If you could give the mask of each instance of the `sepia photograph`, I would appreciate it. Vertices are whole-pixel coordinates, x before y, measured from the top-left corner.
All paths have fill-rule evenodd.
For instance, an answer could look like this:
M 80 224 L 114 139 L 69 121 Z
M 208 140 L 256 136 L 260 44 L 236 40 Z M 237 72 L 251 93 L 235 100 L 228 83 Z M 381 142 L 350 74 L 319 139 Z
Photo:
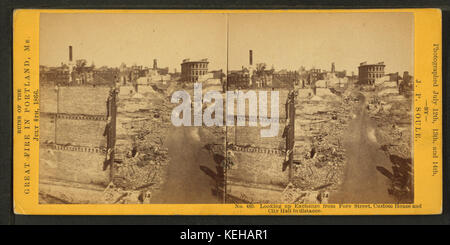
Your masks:
M 39 170 L 39 204 L 364 204 L 414 204 L 413 113 L 414 57 L 414 14 L 407 12 L 290 12 L 256 13 L 41 13 L 39 19 L 39 97 L 40 101 Z

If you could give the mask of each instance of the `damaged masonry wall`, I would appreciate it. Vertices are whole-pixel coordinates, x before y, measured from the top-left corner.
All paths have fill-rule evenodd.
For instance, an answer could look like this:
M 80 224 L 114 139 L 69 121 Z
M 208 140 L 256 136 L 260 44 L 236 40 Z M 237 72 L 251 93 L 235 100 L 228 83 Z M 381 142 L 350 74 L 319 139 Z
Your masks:
M 318 88 L 315 92 L 311 89 L 299 89 L 297 95 L 295 108 L 296 112 L 295 129 L 295 134 L 293 174 L 292 183 L 297 187 L 303 190 L 310 190 L 321 189 L 329 191 L 337 189 L 342 180 L 345 160 L 345 153 L 342 143 L 342 136 L 345 129 L 351 116 L 352 107 L 354 102 L 350 99 L 344 99 L 333 93 L 327 88 Z
M 282 191 L 289 181 L 289 170 L 283 171 L 283 165 L 285 158 L 286 141 L 282 138 L 286 123 L 286 100 L 290 90 L 279 90 L 279 131 L 277 137 L 269 137 L 265 138 L 260 136 L 260 130 L 266 128 L 260 126 L 252 127 L 248 126 L 248 114 L 247 116 L 247 126 L 236 126 L 227 128 L 227 133 L 228 149 L 232 151 L 233 157 L 233 163 L 227 171 L 227 194 L 237 198 L 246 202 L 279 202 Z M 268 100 L 270 103 L 270 91 L 268 91 Z M 270 115 L 270 107 L 267 114 Z M 245 112 L 248 113 L 248 107 Z
M 40 181 L 40 202 L 45 203 L 49 201 L 67 203 L 93 203 L 99 201 L 91 199 L 97 196 L 90 193 L 102 191 L 110 181 L 110 169 L 106 164 L 113 161 L 114 155 L 113 151 L 115 139 L 115 92 L 109 87 L 94 87 L 88 86 L 66 87 L 51 87 L 41 86 L 41 125 L 39 177 Z
M 342 116 L 348 115 L 351 108 L 343 104 L 339 96 L 331 92 L 329 88 L 307 89 L 297 89 L 291 90 L 280 90 L 280 124 L 278 137 L 261 138 L 259 132 L 261 127 L 228 127 L 227 140 L 232 143 L 227 146 L 233 150 L 234 163 L 227 172 L 227 192 L 238 201 L 270 203 L 327 203 L 329 195 L 328 190 L 336 189 L 343 176 L 343 166 L 345 155 L 339 140 L 350 116 Z

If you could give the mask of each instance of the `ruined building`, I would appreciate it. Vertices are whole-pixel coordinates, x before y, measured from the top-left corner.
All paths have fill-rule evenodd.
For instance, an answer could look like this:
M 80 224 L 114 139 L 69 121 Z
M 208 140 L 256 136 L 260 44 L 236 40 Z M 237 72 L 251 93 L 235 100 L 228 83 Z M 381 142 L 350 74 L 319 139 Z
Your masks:
M 384 76 L 385 72 L 384 70 L 385 68 L 384 62 L 380 62 L 376 64 L 367 64 L 367 62 L 360 63 L 360 66 L 358 67 L 359 71 L 359 84 L 368 85 L 373 85 L 375 82 L 375 80 Z
M 228 89 L 232 89 L 249 88 L 250 86 L 251 81 L 249 69 L 243 68 L 244 69 L 240 70 L 229 71 L 227 77 L 227 83 Z
M 69 50 L 68 61 L 61 63 L 61 66 L 57 67 L 52 67 L 40 66 L 39 76 L 40 84 L 44 84 L 50 86 L 79 86 L 92 85 L 101 86 L 105 85 L 112 86 L 119 81 L 119 69 L 105 67 L 95 68 L 94 64 L 88 65 L 86 59 L 78 59 L 74 61 L 73 56 L 73 47 L 69 45 Z
M 251 88 L 274 88 L 293 89 L 294 84 L 298 83 L 300 79 L 300 74 L 296 71 L 289 71 L 285 70 L 275 71 L 275 68 L 268 69 L 266 63 L 258 63 L 254 67 L 253 60 L 253 51 L 249 49 L 249 62 L 248 66 L 243 66 L 241 70 L 237 70 L 229 71 L 227 79 L 228 85 L 228 89 Z
M 297 71 L 293 71 L 281 70 L 282 71 L 274 72 L 273 75 L 273 80 L 272 87 L 275 88 L 280 88 L 293 89 L 294 85 L 298 83 L 300 80 L 300 76 L 298 72 Z
M 227 83 L 228 89 L 251 88 L 255 88 L 266 87 L 269 83 L 271 86 L 272 78 L 272 73 L 266 70 L 265 69 L 266 64 L 262 63 L 258 64 L 256 70 L 253 64 L 253 51 L 249 49 L 249 61 L 248 66 L 242 66 L 242 70 L 233 70 L 228 72 Z
M 182 63 L 181 64 L 181 80 L 184 82 L 189 82 L 193 83 L 198 82 L 200 76 L 207 74 L 208 70 L 208 65 L 209 63 L 207 59 L 196 60 L 184 59 Z
M 275 203 L 281 200 L 282 192 L 290 180 L 291 167 L 293 154 L 292 153 L 294 141 L 293 137 L 294 133 L 294 116 L 295 110 L 293 106 L 292 93 L 288 90 L 279 90 L 279 127 L 278 136 L 274 137 L 260 137 L 260 130 L 267 127 L 258 126 L 238 126 L 228 127 L 227 134 L 228 150 L 232 151 L 232 163 L 226 172 L 226 191 L 227 203 L 238 202 L 254 202 Z M 246 125 L 248 125 L 250 119 L 247 113 L 245 116 Z M 268 100 L 270 104 L 271 93 L 268 90 Z
M 110 181 L 112 165 L 114 161 L 114 154 L 116 123 L 116 91 L 108 86 L 67 86 L 53 87 L 41 85 L 40 90 L 41 99 L 40 108 L 40 140 L 39 185 L 40 203 L 98 203 L 101 194 Z

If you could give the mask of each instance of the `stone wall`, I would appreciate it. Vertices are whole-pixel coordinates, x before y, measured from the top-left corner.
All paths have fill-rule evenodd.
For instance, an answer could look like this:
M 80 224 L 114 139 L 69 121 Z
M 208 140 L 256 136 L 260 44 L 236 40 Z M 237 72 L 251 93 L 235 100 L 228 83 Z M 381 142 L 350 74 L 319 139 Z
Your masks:
M 109 171 L 103 171 L 103 163 L 106 153 L 102 152 L 90 152 L 88 151 L 84 152 L 83 149 L 71 150 L 64 148 L 58 148 L 48 145 L 40 145 L 40 160 L 39 164 L 40 180 L 64 181 L 67 185 L 76 186 L 76 183 L 85 184 L 89 184 L 106 187 L 109 181 Z M 70 195 L 68 192 L 66 195 Z
M 79 146 L 96 147 L 106 147 L 106 138 L 103 134 L 105 131 L 106 121 L 104 120 L 75 119 L 69 118 L 62 118 L 58 117 L 56 125 L 56 143 L 65 145 L 68 144 Z
M 88 115 L 107 115 L 107 108 L 106 103 L 109 95 L 110 87 L 100 86 L 92 87 L 94 86 L 84 86 L 62 87 L 40 86 L 40 112 L 55 113 L 79 114 Z
M 261 137 L 261 130 L 269 128 L 265 127 L 255 126 L 257 127 L 242 126 L 228 127 L 227 134 L 227 141 L 230 143 L 241 146 L 246 146 L 248 145 L 265 148 L 281 149 L 285 149 L 285 141 L 282 137 L 285 125 L 285 122 L 279 122 L 278 136 L 274 137 Z
M 106 87 L 97 87 L 85 86 L 83 87 L 59 87 L 59 93 L 57 89 L 49 87 L 42 87 L 40 92 L 41 98 L 40 109 L 41 107 L 41 141 L 47 141 L 64 145 L 68 144 L 72 145 L 92 147 L 106 147 L 106 138 L 104 134 L 107 121 L 107 102 L 109 95 L 110 88 Z
M 237 114 L 237 117 L 246 118 L 246 126 L 237 126 L 228 127 L 227 136 L 228 142 L 239 145 L 252 145 L 258 147 L 268 148 L 283 149 L 285 148 L 285 142 L 282 138 L 283 131 L 287 121 L 286 118 L 286 101 L 289 90 L 273 90 L 279 92 L 279 115 L 278 119 L 279 123 L 278 134 L 276 137 L 261 137 L 261 133 L 260 133 L 262 129 L 267 129 L 270 127 L 261 127 L 259 123 L 259 118 L 257 122 L 259 124 L 256 126 L 249 126 L 248 117 L 249 110 L 248 108 L 250 103 L 246 103 L 246 115 L 241 115 Z M 256 90 L 256 95 L 260 91 L 267 91 L 268 95 L 268 117 L 270 117 L 270 106 L 271 94 L 272 90 Z M 235 103 L 235 112 L 237 112 L 237 106 Z
M 279 90 L 279 122 L 278 135 L 274 137 L 261 137 L 261 130 L 269 127 L 261 127 L 258 119 L 258 126 L 248 126 L 248 102 L 246 105 L 246 115 L 237 115 L 247 118 L 246 126 L 233 126 L 227 128 L 227 142 L 232 146 L 233 158 L 233 164 L 227 172 L 227 193 L 234 197 L 242 199 L 248 202 L 276 202 L 280 200 L 281 196 L 281 192 L 289 182 L 289 167 L 283 171 L 283 166 L 285 159 L 286 139 L 282 137 L 287 122 L 286 117 L 286 102 L 289 90 Z M 270 118 L 270 94 L 273 90 L 268 90 L 268 115 Z M 259 94 L 257 89 L 256 94 Z
M 46 143 L 54 143 L 55 141 L 55 120 L 56 116 L 55 114 L 41 113 L 40 114 L 40 142 Z
M 61 113 L 79 114 L 92 115 L 107 115 L 107 107 L 106 103 L 109 95 L 110 87 L 98 87 L 84 86 L 82 87 L 59 87 L 59 101 L 58 112 Z
M 250 152 L 235 151 L 234 150 L 235 159 L 234 164 L 227 172 L 228 178 L 230 181 L 259 184 L 267 184 L 279 186 L 282 186 L 288 183 L 288 170 L 282 171 L 284 159 L 284 154 L 274 153 L 263 153 L 262 151 Z
M 103 169 L 108 145 L 114 147 L 114 144 L 107 144 L 106 130 L 109 129 L 109 139 L 114 141 L 115 129 L 115 101 L 109 102 L 112 106 L 108 110 L 108 99 L 112 88 L 93 86 L 61 87 L 40 86 L 40 145 L 39 168 L 39 181 L 43 184 L 40 190 L 40 197 L 54 197 L 58 199 L 76 203 L 89 203 L 89 200 L 79 199 L 80 196 L 89 196 L 85 194 L 93 189 L 98 190 L 106 187 L 110 180 L 111 168 Z M 110 126 L 108 126 L 108 116 L 112 117 Z M 110 159 L 114 160 L 114 153 Z
M 42 86 L 41 84 L 40 89 L 40 112 L 43 113 L 56 113 L 57 111 L 57 106 L 56 102 L 57 98 L 57 91 L 54 86 Z

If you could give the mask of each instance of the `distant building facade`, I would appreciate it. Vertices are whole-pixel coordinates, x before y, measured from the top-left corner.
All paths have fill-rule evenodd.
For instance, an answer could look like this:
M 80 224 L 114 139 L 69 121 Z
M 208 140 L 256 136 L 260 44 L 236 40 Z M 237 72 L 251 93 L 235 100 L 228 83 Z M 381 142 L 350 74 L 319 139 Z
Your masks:
M 227 76 L 227 80 L 228 88 L 230 89 L 249 88 L 251 84 L 251 79 L 249 70 L 245 68 L 241 70 L 229 71 Z
M 40 70 L 39 74 L 40 80 L 39 79 L 40 84 L 45 85 L 53 86 L 61 84 L 67 84 L 69 81 L 71 76 L 71 72 L 69 71 L 69 67 L 64 64 L 59 67 L 52 67 L 40 66 Z
M 196 60 L 196 61 L 188 59 L 184 59 L 182 63 L 181 64 L 181 80 L 184 82 L 193 82 L 193 83 L 198 81 L 200 77 L 208 73 L 208 65 L 209 63 L 207 59 Z
M 410 75 L 408 71 L 404 71 L 402 80 L 399 85 L 399 90 L 400 94 L 403 94 L 407 96 L 411 96 L 412 94 L 414 82 L 414 77 L 411 75 Z
M 383 77 L 385 74 L 385 66 L 384 62 L 380 62 L 376 64 L 367 64 L 367 62 L 362 62 L 364 63 L 360 63 L 358 77 L 360 85 L 361 84 L 368 85 L 372 85 L 374 84 L 376 79 Z
M 274 72 L 273 75 L 272 88 L 293 88 L 295 84 L 298 84 L 300 80 L 300 76 L 298 72 L 297 71 L 293 71 L 281 70 L 282 71 Z
M 40 66 L 39 74 L 40 80 L 40 84 L 47 86 L 76 86 L 93 85 L 108 86 L 112 87 L 119 79 L 120 71 L 116 68 L 109 68 L 105 66 L 96 69 L 93 63 L 90 67 L 85 59 L 79 59 L 74 62 L 72 52 L 72 46 L 69 46 L 69 59 L 67 63 L 61 63 L 61 66 L 55 67 Z
M 313 84 L 315 81 L 323 79 L 322 76 L 323 74 L 321 69 L 312 68 L 311 70 L 310 68 L 308 79 L 309 84 Z

